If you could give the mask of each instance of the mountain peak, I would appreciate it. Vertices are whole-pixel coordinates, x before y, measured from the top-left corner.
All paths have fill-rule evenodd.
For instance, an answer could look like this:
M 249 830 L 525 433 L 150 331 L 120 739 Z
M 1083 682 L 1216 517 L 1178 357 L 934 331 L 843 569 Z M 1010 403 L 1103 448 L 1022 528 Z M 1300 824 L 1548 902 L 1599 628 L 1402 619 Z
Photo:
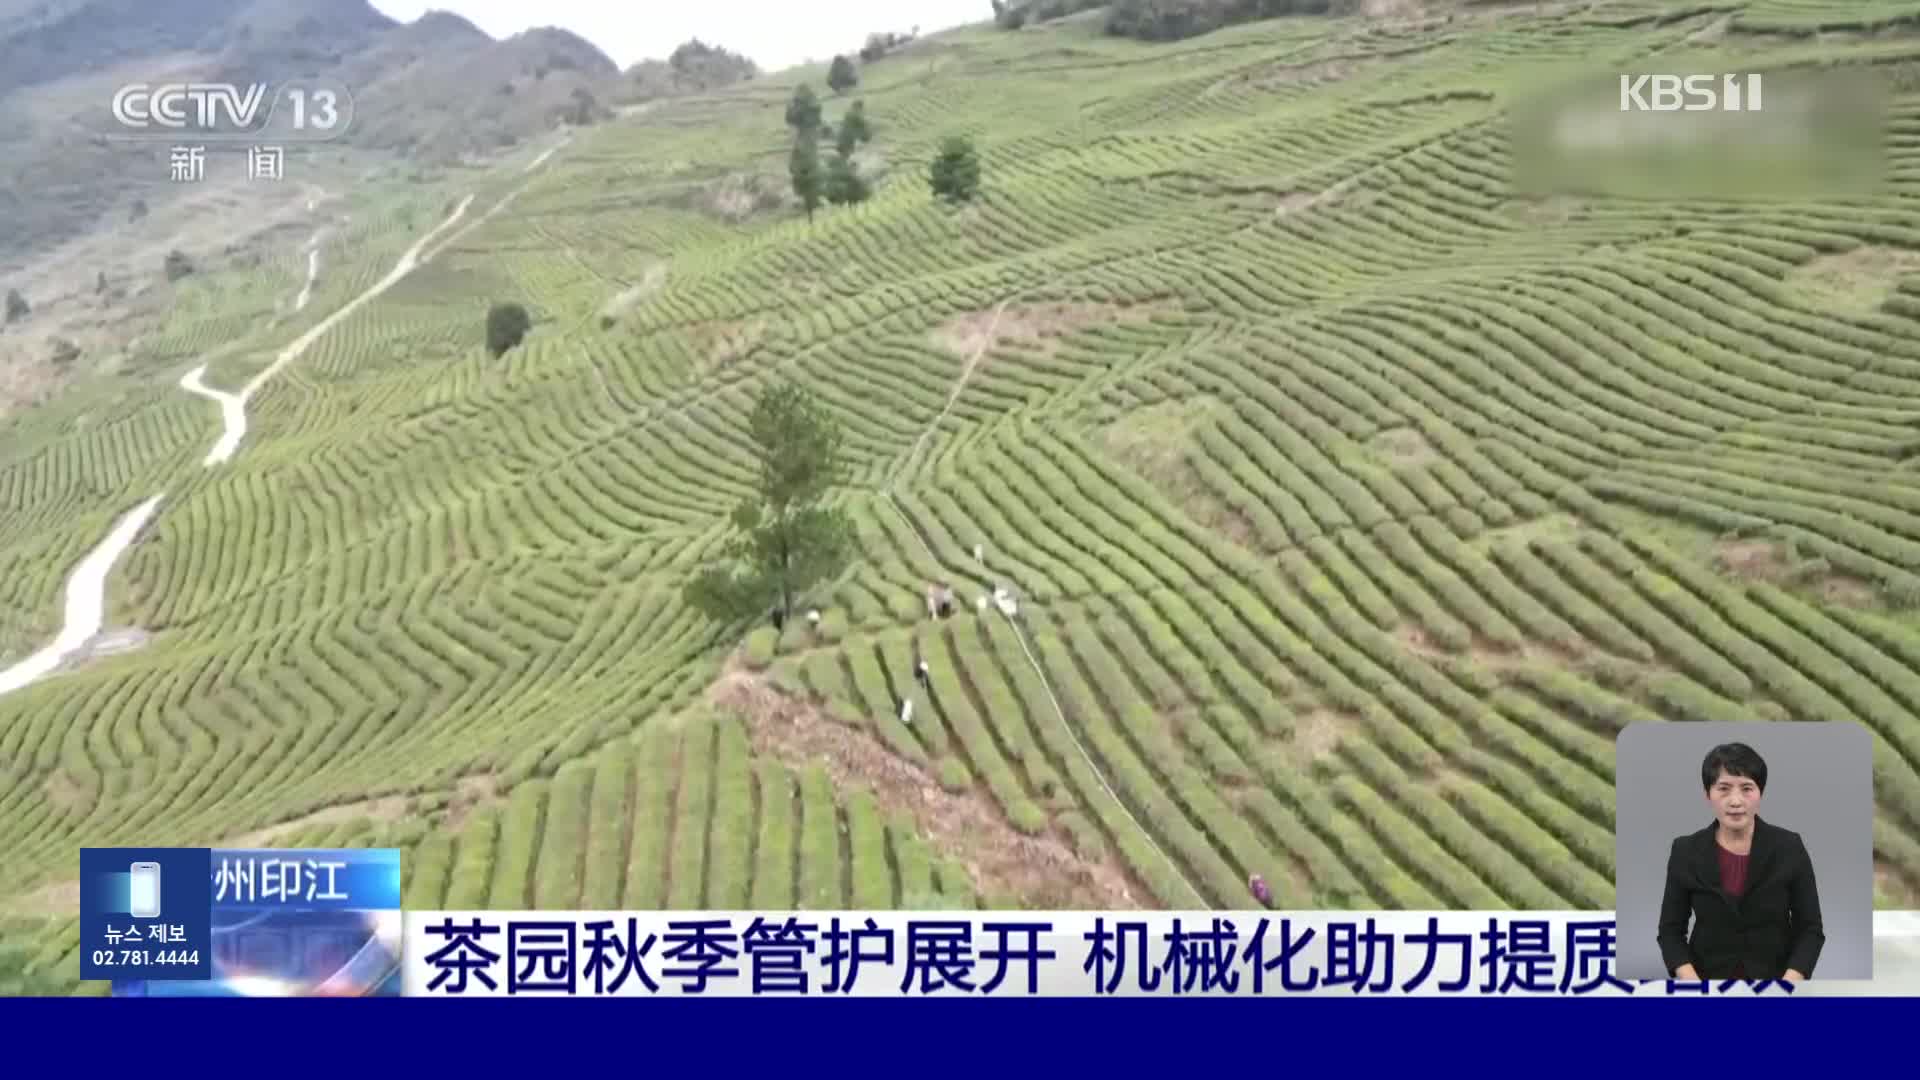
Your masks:
M 559 27 L 545 26 L 532 28 L 507 38 L 503 43 L 510 51 L 547 68 L 576 69 L 596 78 L 618 74 L 618 66 L 599 48 L 573 32 Z
M 406 30 L 415 35 L 430 35 L 444 41 L 450 40 L 456 43 L 492 41 L 491 37 L 464 16 L 442 9 L 433 9 L 426 12 L 413 22 L 407 25 Z

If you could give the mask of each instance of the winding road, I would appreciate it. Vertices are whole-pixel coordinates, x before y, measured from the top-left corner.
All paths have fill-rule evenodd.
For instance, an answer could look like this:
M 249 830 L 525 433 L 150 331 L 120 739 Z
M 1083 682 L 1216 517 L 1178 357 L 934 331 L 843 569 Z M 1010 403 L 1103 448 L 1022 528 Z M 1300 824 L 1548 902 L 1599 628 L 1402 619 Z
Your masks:
M 0 695 L 19 690 L 56 671 L 70 657 L 87 646 L 103 629 L 106 580 L 115 564 L 155 514 L 166 495 L 162 491 L 123 516 L 105 539 L 79 563 L 68 579 L 63 627 L 51 643 L 22 661 L 0 671 Z M 261 387 L 340 322 L 397 283 L 424 261 L 422 254 L 431 242 L 463 217 L 474 198 L 469 194 L 433 229 L 418 239 L 384 278 L 309 329 L 280 352 L 273 363 L 253 377 L 237 394 L 208 387 L 203 380 L 207 365 L 203 363 L 186 374 L 177 385 L 188 392 L 211 399 L 220 406 L 223 433 L 203 461 L 205 468 L 221 464 L 235 456 L 246 433 L 246 404 Z M 308 277 L 295 303 L 296 312 L 307 305 L 319 268 L 319 233 L 308 243 Z M 536 165 L 552 154 L 551 149 L 537 160 Z
M 106 538 L 80 562 L 68 579 L 63 628 L 51 643 L 22 661 L 0 672 L 0 695 L 19 689 L 54 671 L 71 654 L 82 647 L 102 629 L 105 612 L 105 581 L 116 561 L 158 509 L 164 494 L 153 497 L 123 516 Z
M 469 194 L 454 209 L 445 220 L 417 240 L 403 255 L 386 277 L 306 331 L 279 353 L 271 365 L 257 374 L 236 393 L 208 387 L 203 380 L 206 369 L 204 364 L 187 373 L 179 383 L 182 389 L 213 400 L 220 406 L 224 431 L 203 461 L 203 466 L 212 467 L 230 460 L 237 452 L 247 428 L 245 406 L 255 393 L 287 364 L 300 356 L 338 323 L 397 283 L 421 263 L 421 254 L 434 239 L 464 216 L 473 199 Z M 296 302 L 295 310 L 303 309 L 309 299 L 319 265 L 319 250 L 315 245 L 309 252 L 309 276 Z

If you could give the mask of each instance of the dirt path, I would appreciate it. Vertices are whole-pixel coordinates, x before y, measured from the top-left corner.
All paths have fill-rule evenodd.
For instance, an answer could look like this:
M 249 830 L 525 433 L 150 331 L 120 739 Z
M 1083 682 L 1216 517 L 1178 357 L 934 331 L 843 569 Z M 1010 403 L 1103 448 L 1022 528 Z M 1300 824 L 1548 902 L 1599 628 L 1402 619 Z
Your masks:
M 208 365 L 202 364 L 182 377 L 178 385 L 188 392 L 211 399 L 220 407 L 223 426 L 222 434 L 203 460 L 203 467 L 210 467 L 229 460 L 237 450 L 246 429 L 245 400 L 240 395 L 206 386 L 202 379 Z
M 476 219 L 449 236 L 444 242 L 425 258 L 430 261 L 474 230 L 484 225 L 507 207 L 534 182 L 530 179 L 508 193 Z M 530 175 L 560 150 L 570 144 L 572 136 L 567 136 L 535 157 L 523 170 L 523 175 Z
M 0 695 L 22 688 L 58 670 L 65 661 L 101 632 L 105 611 L 105 582 L 114 565 L 152 517 L 166 495 L 162 491 L 123 517 L 103 542 L 81 561 L 68 580 L 63 626 L 51 644 L 0 673 Z M 245 403 L 271 378 L 345 318 L 393 286 L 416 267 L 426 246 L 465 213 L 473 198 L 469 194 L 436 229 L 421 237 L 401 258 L 389 275 L 311 328 L 283 350 L 273 364 L 250 380 L 238 395 L 204 385 L 205 364 L 184 375 L 179 384 L 182 389 L 217 402 L 222 412 L 223 433 L 202 463 L 209 467 L 228 461 L 236 454 L 246 431 Z M 300 300 L 303 305 L 318 271 L 318 232 L 309 246 L 309 278 Z
M 105 613 L 105 582 L 114 565 L 155 512 L 164 497 L 164 493 L 151 498 L 123 516 L 106 538 L 77 565 L 68 579 L 63 628 L 50 644 L 0 673 L 0 696 L 22 688 L 53 672 L 71 654 L 82 648 L 101 631 Z
M 312 327 L 281 351 L 272 365 L 255 375 L 238 393 L 218 390 L 204 384 L 205 363 L 186 374 L 179 383 L 182 389 L 213 400 L 220 406 L 224 432 L 203 461 L 205 468 L 223 464 L 236 455 L 247 431 L 246 404 L 274 375 L 300 356 L 337 324 L 392 287 L 420 264 L 422 251 L 440 234 L 459 220 L 472 202 L 471 194 L 458 204 L 448 217 L 412 245 L 386 277 Z M 296 311 L 306 306 L 319 270 L 319 231 L 309 243 L 309 276 L 295 304 Z
M 320 255 L 319 243 L 325 230 L 317 230 L 308 245 L 308 273 L 302 288 L 295 300 L 293 311 L 297 313 L 306 307 L 311 298 L 312 289 L 319 271 Z
M 927 771 L 899 757 L 870 735 L 824 715 L 820 710 L 779 691 L 757 673 L 733 667 L 709 691 L 710 700 L 745 719 L 754 751 L 795 768 L 823 765 L 841 794 L 863 787 L 873 790 L 882 807 L 909 815 L 938 851 L 963 863 L 976 888 L 991 896 L 1017 897 L 1025 906 L 1038 910 L 1135 910 L 1142 906 L 1122 870 L 1102 859 L 1083 857 L 1054 835 L 1027 836 L 1015 829 L 996 805 L 975 792 L 950 793 Z

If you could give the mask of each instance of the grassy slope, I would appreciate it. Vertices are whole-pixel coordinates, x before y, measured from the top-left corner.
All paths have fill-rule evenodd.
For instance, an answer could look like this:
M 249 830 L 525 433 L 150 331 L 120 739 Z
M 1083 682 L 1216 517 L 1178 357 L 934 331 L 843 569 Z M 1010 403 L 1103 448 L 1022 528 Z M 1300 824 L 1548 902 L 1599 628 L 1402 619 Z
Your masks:
M 216 432 L 210 406 L 171 389 L 183 359 L 16 423 L 0 452 L 0 561 L 11 598 L 0 646 L 30 643 L 57 610 L 61 575 L 116 511 L 166 487 L 169 504 L 111 581 L 120 618 L 159 633 L 153 646 L 0 700 L 0 895 L 61 879 L 80 843 L 215 841 L 341 803 L 407 792 L 411 824 L 336 834 L 417 847 L 421 899 L 506 904 L 589 891 L 633 903 L 887 890 L 872 854 L 890 844 L 895 903 L 957 873 L 856 802 L 836 853 L 824 777 L 755 772 L 705 720 L 669 727 L 715 676 L 725 648 L 675 594 L 751 477 L 738 444 L 753 387 L 776 372 L 804 375 L 848 418 L 862 486 L 893 476 L 935 559 L 866 491 L 852 492 L 866 556 L 827 604 L 839 645 L 776 655 L 776 677 L 870 720 L 890 709 L 876 650 L 898 681 L 912 632 L 954 673 L 939 719 L 887 737 L 951 783 L 1120 859 L 1159 902 L 1239 903 L 1245 873 L 1266 872 L 1284 905 L 1611 906 L 1612 735 L 1629 718 L 1769 715 L 1864 723 L 1875 732 L 1882 903 L 1910 906 L 1920 878 L 1920 631 L 1888 606 L 1920 580 L 1920 488 L 1909 469 L 1920 343 L 1902 294 L 1868 314 L 1829 315 L 1790 283 L 1860 244 L 1920 247 L 1910 196 L 1915 100 L 1896 100 L 1896 193 L 1854 205 L 1516 204 L 1504 195 L 1500 92 L 1575 63 L 1627 64 L 1735 13 L 1722 52 L 1746 58 L 1817 46 L 1740 28 L 1804 29 L 1844 6 L 1770 1 L 1661 22 L 1662 4 L 1631 3 L 1414 27 L 1287 19 L 1159 48 L 1102 38 L 1090 26 L 946 35 L 867 70 L 866 99 L 890 173 L 868 206 L 729 225 L 685 207 L 687 185 L 744 169 L 782 171 L 784 78 L 664 108 L 591 132 L 554 158 L 510 206 L 325 339 L 255 401 L 247 447 L 228 469 L 196 468 Z M 920 580 L 939 572 L 972 583 L 978 541 L 1028 600 L 1035 657 L 1066 712 L 1057 718 L 1019 644 L 997 621 L 911 628 Z M 394 197 L 360 212 L 364 233 L 331 253 L 313 319 L 381 275 L 409 240 Z M 988 192 L 964 211 L 930 205 L 920 176 L 934 140 L 957 129 L 982 138 Z M 1005 302 L 1011 320 L 926 447 L 908 457 L 965 366 L 936 333 Z M 1775 586 L 1713 573 L 1714 535 L 1737 528 L 1782 563 L 1823 557 Z M 537 311 L 530 344 L 496 363 L 479 349 L 485 303 L 512 295 Z M 452 829 L 440 818 L 458 779 L 487 772 L 511 795 Z M 216 304 L 172 329 L 175 356 L 231 336 Z M 792 881 L 747 869 L 784 860 L 729 848 L 747 819 L 767 852 L 796 851 Z M 608 329 L 601 308 L 665 263 L 664 281 Z M 414 195 L 420 229 L 458 189 Z M 503 173 L 482 183 L 477 214 L 521 179 Z M 258 285 L 217 282 L 235 305 L 258 304 Z M 1817 48 L 1915 49 L 1899 37 Z M 1867 615 L 1825 601 L 1822 589 L 1869 603 Z M 261 354 L 299 329 L 263 332 Z

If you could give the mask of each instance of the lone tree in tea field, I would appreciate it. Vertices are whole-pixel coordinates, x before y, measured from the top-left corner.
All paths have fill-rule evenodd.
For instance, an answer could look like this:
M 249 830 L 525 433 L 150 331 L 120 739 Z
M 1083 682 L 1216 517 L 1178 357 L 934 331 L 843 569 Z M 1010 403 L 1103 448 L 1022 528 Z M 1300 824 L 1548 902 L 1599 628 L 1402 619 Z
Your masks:
M 809 85 L 802 84 L 795 91 L 788 105 L 785 116 L 787 125 L 804 134 L 817 130 L 821 122 L 822 112 L 819 101 L 815 93 Z
M 855 101 L 850 107 L 840 123 L 837 136 L 837 150 L 844 156 L 850 156 L 859 146 L 869 142 L 873 136 L 872 127 L 866 116 L 863 101 Z
M 825 178 L 822 186 L 825 199 L 836 206 L 845 206 L 865 202 L 871 196 L 871 186 L 861 174 L 849 155 L 844 150 L 835 154 L 826 167 Z
M 843 93 L 859 83 L 859 75 L 851 60 L 846 55 L 836 55 L 832 61 L 827 80 L 829 87 L 836 93 Z
M 10 323 L 24 319 L 31 312 L 31 306 L 16 287 L 8 291 L 5 300 L 5 322 Z
M 811 222 L 824 194 L 824 182 L 818 150 L 818 138 L 815 130 L 807 129 L 797 135 L 789 162 L 790 179 L 794 193 L 799 198 Z
M 530 315 L 521 304 L 509 303 L 494 303 L 488 314 L 486 326 L 487 347 L 491 355 L 496 358 L 520 344 L 531 325 Z
M 785 620 L 805 590 L 844 571 L 853 552 L 853 526 L 845 511 L 823 505 L 824 498 L 843 475 L 843 429 L 804 385 L 785 381 L 764 391 L 749 418 L 749 435 L 758 473 L 757 492 L 743 500 L 730 518 L 736 534 L 726 544 L 725 556 L 737 565 L 710 566 L 685 587 L 686 602 L 714 619 L 731 622 L 773 609 Z
M 981 175 L 980 161 L 972 140 L 964 136 L 947 136 L 942 142 L 930 168 L 930 185 L 935 195 L 956 202 L 971 200 L 979 191 Z

